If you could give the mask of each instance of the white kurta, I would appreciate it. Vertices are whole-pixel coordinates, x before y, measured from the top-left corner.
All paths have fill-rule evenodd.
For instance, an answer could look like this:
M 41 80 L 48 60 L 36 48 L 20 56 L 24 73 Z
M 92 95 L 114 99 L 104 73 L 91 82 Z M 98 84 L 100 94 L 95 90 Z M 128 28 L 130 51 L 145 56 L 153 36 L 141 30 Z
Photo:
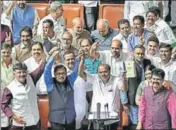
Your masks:
M 38 123 L 39 119 L 39 112 L 38 108 L 37 99 L 36 89 L 32 80 L 32 79 L 28 74 L 26 80 L 27 81 L 26 85 L 24 85 L 19 82 L 15 79 L 10 83 L 7 87 L 10 91 L 11 92 L 13 97 L 11 101 L 11 108 L 14 114 L 20 116 L 24 118 L 22 119 L 26 122 L 26 126 L 30 126 L 35 125 Z M 22 128 L 23 124 L 17 123 L 14 119 L 13 122 L 12 122 L 14 126 L 21 126 Z

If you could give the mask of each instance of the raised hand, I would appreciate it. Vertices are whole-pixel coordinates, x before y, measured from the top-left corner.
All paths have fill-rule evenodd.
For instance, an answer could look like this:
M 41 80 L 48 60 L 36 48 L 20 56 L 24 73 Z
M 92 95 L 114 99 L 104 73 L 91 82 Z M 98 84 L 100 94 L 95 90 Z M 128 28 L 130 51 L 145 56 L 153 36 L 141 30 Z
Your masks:
M 59 51 L 61 49 L 58 47 L 54 47 L 50 50 L 49 55 L 52 55 L 54 51 Z
M 91 49 L 93 50 L 97 50 L 97 49 L 99 45 L 99 44 L 100 43 L 96 42 L 92 44 Z
M 79 60 L 84 59 L 84 50 L 80 48 L 78 54 L 78 56 Z
M 51 56 L 56 59 L 57 59 L 58 54 L 59 56 L 59 51 L 57 50 L 53 52 Z
M 11 32 L 7 33 L 9 32 L 4 33 L 6 34 L 5 42 L 7 43 L 11 43 L 11 39 L 12 37 Z

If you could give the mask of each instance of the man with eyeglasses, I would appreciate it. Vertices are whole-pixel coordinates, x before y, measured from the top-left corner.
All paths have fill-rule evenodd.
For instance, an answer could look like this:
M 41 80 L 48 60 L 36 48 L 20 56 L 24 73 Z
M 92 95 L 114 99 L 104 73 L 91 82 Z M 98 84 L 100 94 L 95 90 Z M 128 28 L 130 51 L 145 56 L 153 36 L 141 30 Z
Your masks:
M 37 125 L 39 121 L 39 113 L 38 109 L 37 98 L 36 89 L 31 77 L 27 74 L 27 68 L 25 64 L 21 63 L 18 63 L 13 66 L 13 70 L 15 79 L 5 88 L 2 96 L 1 107 L 2 111 L 4 112 L 6 116 L 12 119 L 12 124 L 11 129 L 14 130 L 23 130 L 23 126 L 25 125 L 26 126 L 26 130 L 33 130 L 38 128 Z
M 31 53 L 32 39 L 33 35 L 32 30 L 30 27 L 26 26 L 25 27 L 21 29 L 20 34 L 20 44 L 17 45 L 12 48 L 12 55 L 14 59 L 20 62 L 22 62 L 29 58 L 30 56 L 31 58 Z
M 97 28 L 96 30 L 91 32 L 91 37 L 93 41 L 94 42 L 98 42 L 99 44 L 98 50 L 102 51 L 105 50 L 109 50 L 110 48 L 111 42 L 114 36 L 116 36 L 118 33 L 118 31 L 113 29 L 109 26 L 109 23 L 107 19 L 99 19 L 97 22 Z
M 65 66 L 61 64 L 55 66 L 54 69 L 54 79 L 52 76 L 52 68 L 55 58 L 57 58 L 57 55 L 59 55 L 59 51 L 57 50 L 58 51 L 54 51 L 48 61 L 48 62 L 45 67 L 44 74 L 44 80 L 46 84 L 49 97 L 49 119 L 51 126 L 52 129 L 64 129 L 71 130 L 75 129 L 75 120 L 76 116 L 74 100 L 74 92 L 73 87 L 75 80 L 72 79 L 74 79 L 77 72 L 77 66 L 74 67 L 72 72 L 67 76 L 67 70 Z

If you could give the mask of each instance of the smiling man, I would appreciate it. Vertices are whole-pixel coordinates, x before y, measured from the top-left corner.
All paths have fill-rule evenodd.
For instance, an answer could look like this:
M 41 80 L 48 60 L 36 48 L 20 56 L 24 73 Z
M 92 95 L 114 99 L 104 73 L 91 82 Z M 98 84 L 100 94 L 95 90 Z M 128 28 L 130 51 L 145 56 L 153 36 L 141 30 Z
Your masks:
M 27 68 L 25 64 L 21 63 L 18 63 L 13 66 L 14 77 L 16 78 L 4 89 L 4 90 L 2 98 L 1 107 L 2 111 L 4 112 L 6 116 L 12 119 L 12 130 L 22 130 L 24 125 L 25 125 L 27 130 L 37 129 L 37 124 L 39 121 L 39 114 L 37 100 L 36 89 L 34 84 L 30 76 L 28 75 L 27 74 Z
M 165 74 L 163 70 L 161 69 L 154 69 L 152 72 L 152 86 L 146 87 L 144 88 L 143 93 L 141 98 L 141 102 L 139 106 L 139 110 L 138 117 L 139 115 L 139 120 L 138 124 L 137 129 L 176 129 L 176 110 L 175 112 L 176 106 L 176 97 L 173 91 L 169 89 L 169 90 L 165 88 L 162 84 L 163 84 Z M 171 120 L 168 120 L 168 116 L 172 117 L 171 118 Z M 171 125 L 171 126 L 169 125 L 170 123 Z
M 38 42 L 34 42 L 32 45 L 31 56 L 32 54 L 32 56 L 24 61 L 25 65 L 26 63 L 28 73 L 30 74 L 34 82 L 35 85 L 37 82 L 40 78 L 43 73 L 45 64 L 46 63 L 45 58 L 44 52 L 43 48 L 42 43 Z
M 26 26 L 25 27 L 21 29 L 20 34 L 20 44 L 17 45 L 12 48 L 12 55 L 14 59 L 20 62 L 22 62 L 27 59 L 31 56 L 31 52 L 32 40 L 33 32 L 32 34 L 32 29 L 30 27 Z
M 75 66 L 72 72 L 72 73 L 67 76 L 67 70 L 65 66 L 60 64 L 61 65 L 56 65 L 54 68 L 54 79 L 52 76 L 52 68 L 54 61 L 59 53 L 59 51 L 54 51 L 50 58 L 49 59 L 45 67 L 44 74 L 44 80 L 46 84 L 49 97 L 49 120 L 51 124 L 51 128 L 54 129 L 66 129 L 71 130 L 75 129 L 75 121 L 76 115 L 74 101 L 74 94 L 73 85 L 75 81 L 75 76 L 77 72 L 77 67 Z
M 176 77 L 175 79 L 176 71 L 176 61 L 173 61 L 171 58 L 172 53 L 172 49 L 171 45 L 165 43 L 161 43 L 161 45 L 159 47 L 159 51 L 160 57 L 156 57 L 152 59 L 154 60 L 152 61 L 154 65 L 158 68 L 163 69 L 165 73 L 165 80 L 169 80 L 176 84 Z

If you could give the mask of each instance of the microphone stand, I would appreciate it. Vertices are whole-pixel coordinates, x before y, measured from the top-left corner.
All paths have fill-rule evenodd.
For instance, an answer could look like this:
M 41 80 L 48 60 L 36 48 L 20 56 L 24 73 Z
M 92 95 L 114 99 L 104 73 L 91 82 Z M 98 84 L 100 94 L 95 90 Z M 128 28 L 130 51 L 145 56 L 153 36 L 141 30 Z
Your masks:
M 106 104 L 104 105 L 105 109 L 105 120 L 106 122 L 107 114 L 106 116 L 107 113 L 106 108 Z M 105 130 L 107 130 L 107 125 L 105 125 Z M 104 124 L 105 124 L 105 123 L 104 122 Z
M 107 107 L 108 119 L 109 121 L 109 111 L 108 102 L 107 104 L 106 108 Z M 109 130 L 110 130 L 110 125 L 111 124 L 107 125 L 108 129 Z

